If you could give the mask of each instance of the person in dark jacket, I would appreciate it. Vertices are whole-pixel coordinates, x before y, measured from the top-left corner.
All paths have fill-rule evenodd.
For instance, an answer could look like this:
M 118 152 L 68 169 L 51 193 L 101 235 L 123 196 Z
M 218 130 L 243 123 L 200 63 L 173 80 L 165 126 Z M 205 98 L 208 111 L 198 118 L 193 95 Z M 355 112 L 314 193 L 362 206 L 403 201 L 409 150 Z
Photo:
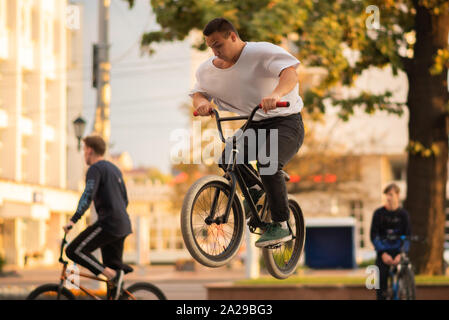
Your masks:
M 115 296 L 120 293 L 123 281 L 124 267 L 122 260 L 124 243 L 125 239 L 132 231 L 130 219 L 126 209 L 128 205 L 128 199 L 125 184 L 120 170 L 110 162 L 103 159 L 106 148 L 104 140 L 98 136 L 90 136 L 83 139 L 84 145 L 84 156 L 86 164 L 90 166 L 86 174 L 86 185 L 75 213 L 63 230 L 67 233 L 83 215 L 90 206 L 93 200 L 98 217 L 96 222 L 89 226 L 74 239 L 68 246 L 66 250 L 67 257 L 82 266 L 88 269 L 96 275 L 103 274 L 116 287 Z M 99 248 L 101 249 L 103 263 L 99 262 L 92 252 Z
M 400 261 L 401 240 L 397 238 L 403 235 L 410 236 L 411 231 L 409 215 L 407 211 L 399 206 L 399 198 L 400 188 L 395 184 L 390 184 L 384 190 L 386 201 L 385 205 L 377 209 L 373 215 L 370 234 L 371 240 L 377 253 L 376 264 L 379 269 L 379 282 L 380 288 L 376 290 L 377 299 L 381 300 L 385 299 L 385 295 L 387 288 L 387 282 L 389 269 L 391 265 L 397 265 Z M 405 240 L 404 247 L 405 251 L 408 252 L 410 244 L 408 240 Z

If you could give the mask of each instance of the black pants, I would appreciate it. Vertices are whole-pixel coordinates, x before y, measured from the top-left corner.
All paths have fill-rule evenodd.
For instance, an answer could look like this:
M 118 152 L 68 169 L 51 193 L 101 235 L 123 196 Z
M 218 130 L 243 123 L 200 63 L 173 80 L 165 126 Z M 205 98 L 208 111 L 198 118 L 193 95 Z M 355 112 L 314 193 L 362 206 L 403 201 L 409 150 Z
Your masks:
M 262 181 L 269 201 L 271 214 L 273 222 L 281 222 L 289 219 L 289 213 L 287 189 L 284 177 L 280 170 L 288 163 L 298 151 L 302 144 L 304 139 L 304 128 L 301 114 L 299 113 L 284 117 L 275 117 L 255 122 L 254 121 L 248 129 L 253 129 L 257 142 L 251 144 L 252 140 L 243 139 L 241 145 L 238 146 L 240 157 L 244 158 L 242 162 L 247 164 L 253 160 L 257 160 Z M 277 156 L 273 156 L 270 152 L 272 146 L 274 146 L 270 133 L 272 129 L 276 129 L 278 133 L 277 146 Z M 229 161 L 231 148 L 227 147 L 223 153 L 220 162 L 220 167 L 225 170 Z M 243 177 L 248 187 L 254 186 L 256 183 L 255 179 L 249 174 L 243 174 Z M 264 169 L 271 172 L 268 174 L 264 174 Z M 265 133 L 258 129 L 266 129 Z M 260 141 L 263 136 L 265 141 Z
M 385 300 L 386 298 L 387 289 L 388 285 L 388 278 L 390 267 L 391 266 L 387 265 L 382 261 L 381 254 L 377 254 L 376 261 L 376 265 L 379 269 L 379 289 L 376 289 L 376 294 L 377 300 Z M 398 253 L 396 252 L 391 252 L 393 253 L 389 253 L 392 257 L 394 259 Z
M 104 271 L 105 267 L 117 270 L 123 268 L 122 258 L 123 254 L 124 241 L 126 237 L 117 237 L 111 234 L 97 223 L 95 223 L 88 227 L 82 232 L 70 243 L 66 249 L 66 253 L 67 257 L 76 263 L 88 269 L 97 276 Z M 101 249 L 103 264 L 98 261 L 91 253 L 100 247 Z

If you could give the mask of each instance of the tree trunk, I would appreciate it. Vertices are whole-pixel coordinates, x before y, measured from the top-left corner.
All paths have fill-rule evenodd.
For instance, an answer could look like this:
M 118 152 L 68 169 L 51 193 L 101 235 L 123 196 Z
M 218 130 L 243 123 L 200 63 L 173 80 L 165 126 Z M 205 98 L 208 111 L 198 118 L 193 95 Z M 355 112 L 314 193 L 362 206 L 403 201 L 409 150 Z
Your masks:
M 425 148 L 438 147 L 438 153 L 426 157 L 423 153 L 416 153 L 409 150 L 407 176 L 407 198 L 405 206 L 410 214 L 413 234 L 425 240 L 425 242 L 412 242 L 410 255 L 417 272 L 421 274 L 441 274 L 443 270 L 443 263 L 445 212 L 448 152 L 448 115 L 447 110 L 449 97 L 446 79 L 447 71 L 446 67 L 442 74 L 434 76 L 430 75 L 430 69 L 434 62 L 434 57 L 438 49 L 448 48 L 449 14 L 434 16 L 429 9 L 417 5 L 415 0 L 416 15 L 415 19 L 416 41 L 414 49 L 414 56 L 405 68 L 409 82 L 408 105 L 410 113 L 409 128 L 409 138 L 411 142 L 420 142 Z

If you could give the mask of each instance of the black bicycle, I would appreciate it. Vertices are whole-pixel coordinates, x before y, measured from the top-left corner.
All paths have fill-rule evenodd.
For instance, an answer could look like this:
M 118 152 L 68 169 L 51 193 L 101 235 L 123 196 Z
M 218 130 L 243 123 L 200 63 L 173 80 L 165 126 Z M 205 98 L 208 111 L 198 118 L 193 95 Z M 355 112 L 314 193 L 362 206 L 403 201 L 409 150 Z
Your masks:
M 83 273 L 76 274 L 72 271 L 68 273 L 68 261 L 64 260 L 63 257 L 64 248 L 67 243 L 65 234 L 61 244 L 59 261 L 63 266 L 60 278 L 59 284 L 45 284 L 38 287 L 31 292 L 26 299 L 29 300 L 75 300 L 76 298 L 75 294 L 65 286 L 67 282 L 76 287 L 90 297 L 97 300 L 104 300 L 99 295 L 77 283 L 74 278 L 74 276 L 83 277 L 102 282 L 106 282 L 107 284 L 106 300 L 113 300 L 113 285 L 109 280 L 89 274 Z M 144 282 L 139 282 L 131 285 L 125 289 L 124 288 L 119 296 L 119 300 L 167 300 L 163 292 L 153 284 Z M 133 268 L 128 265 L 123 265 L 123 270 L 125 274 L 132 272 Z
M 256 106 L 248 117 L 243 116 L 231 117 L 220 117 L 217 111 L 213 109 L 221 141 L 227 144 L 221 125 L 223 121 L 247 120 L 242 129 L 240 137 L 232 136 L 232 152 L 224 176 L 209 175 L 199 179 L 192 185 L 185 196 L 181 212 L 181 231 L 186 246 L 193 258 L 200 263 L 208 267 L 219 267 L 228 263 L 236 254 L 241 245 L 245 227 L 245 214 L 242 208 L 242 202 L 236 191 L 238 185 L 249 206 L 251 213 L 248 226 L 251 233 L 261 234 L 258 230 L 265 231 L 271 220 L 267 197 L 263 194 L 256 204 L 252 199 L 247 186 L 243 179 L 241 170 L 254 177 L 259 187 L 265 190 L 258 171 L 251 170 L 246 164 L 236 166 L 237 152 L 237 142 L 242 138 L 245 131 L 251 124 L 254 116 L 261 106 Z M 304 247 L 305 237 L 305 224 L 302 211 L 298 203 L 290 195 L 288 200 L 290 212 L 288 224 L 292 237 L 290 241 L 273 246 L 263 248 L 263 256 L 267 269 L 272 276 L 279 279 L 285 279 L 295 272 Z M 288 107 L 289 103 L 279 102 L 276 107 Z M 289 180 L 288 175 L 284 172 L 285 179 Z
M 387 240 L 400 240 L 401 244 L 400 255 L 400 261 L 398 265 L 390 267 L 388 275 L 388 285 L 386 295 L 387 300 L 416 300 L 415 277 L 413 267 L 405 251 L 405 240 L 414 241 L 419 241 L 417 236 L 403 236 L 389 236 Z

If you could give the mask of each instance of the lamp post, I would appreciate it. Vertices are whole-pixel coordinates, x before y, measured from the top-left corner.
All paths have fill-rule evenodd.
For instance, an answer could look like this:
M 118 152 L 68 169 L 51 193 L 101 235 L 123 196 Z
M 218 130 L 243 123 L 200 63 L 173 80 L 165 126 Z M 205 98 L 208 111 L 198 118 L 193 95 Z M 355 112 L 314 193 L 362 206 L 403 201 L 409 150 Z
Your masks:
M 78 151 L 80 151 L 81 147 L 81 139 L 83 136 L 86 124 L 86 122 L 80 115 L 78 118 L 73 121 L 74 128 L 75 134 L 78 140 Z

